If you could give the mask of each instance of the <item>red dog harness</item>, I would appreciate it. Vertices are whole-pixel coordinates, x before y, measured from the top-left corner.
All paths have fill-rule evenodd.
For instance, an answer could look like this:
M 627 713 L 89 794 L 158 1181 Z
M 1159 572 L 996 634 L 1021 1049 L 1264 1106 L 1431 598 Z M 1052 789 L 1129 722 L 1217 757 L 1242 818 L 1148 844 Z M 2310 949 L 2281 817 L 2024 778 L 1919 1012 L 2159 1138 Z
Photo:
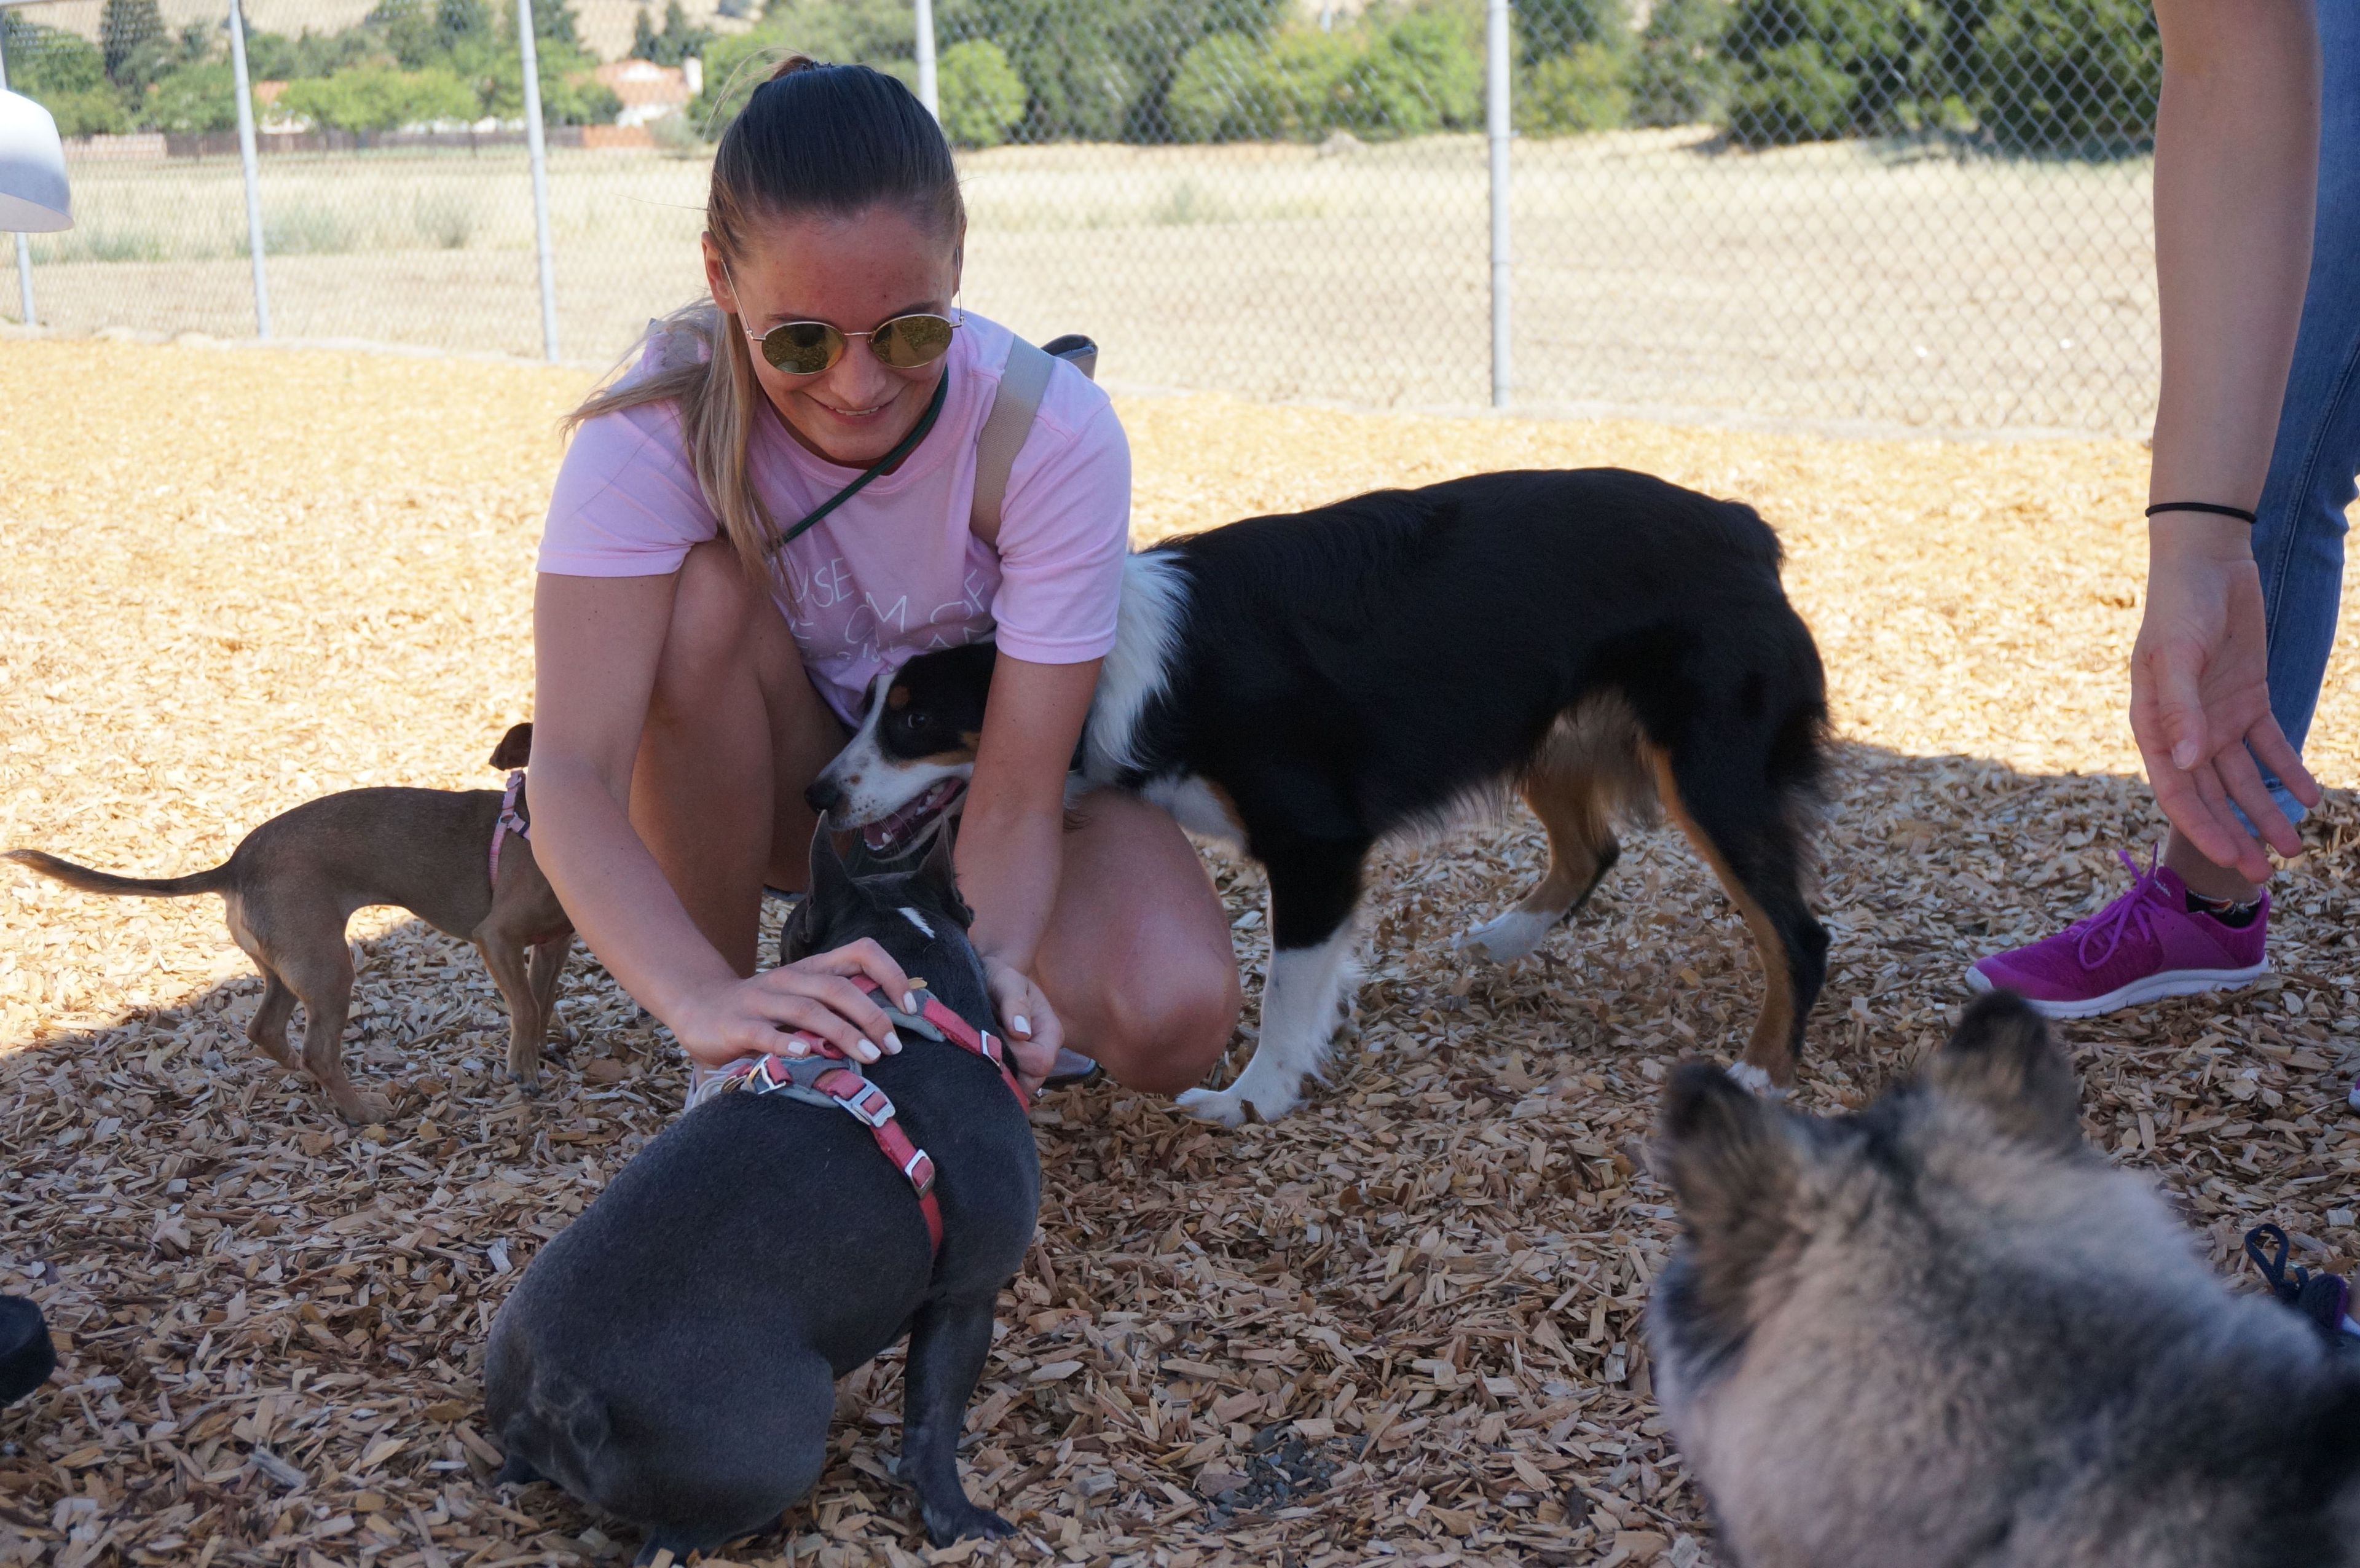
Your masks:
M 526 780 L 526 771 L 518 768 L 508 775 L 488 853 L 489 875 L 493 888 L 497 888 L 503 838 L 510 833 L 530 842 L 530 822 L 517 811 L 517 802 Z
M 945 1232 L 940 1207 L 934 1192 L 935 1171 L 932 1158 L 901 1128 L 891 1099 L 833 1043 L 807 1031 L 794 1031 L 788 1037 L 808 1046 L 808 1055 L 766 1054 L 740 1059 L 694 1085 L 689 1097 L 692 1107 L 716 1094 L 736 1091 L 784 1094 L 802 1101 L 841 1108 L 867 1127 L 881 1151 L 910 1182 L 917 1195 L 934 1256 L 939 1256 Z M 895 1027 L 953 1043 L 993 1063 L 1022 1109 L 1027 1102 L 1008 1062 L 1002 1042 L 991 1033 L 977 1029 L 930 994 L 919 991 L 923 1002 L 916 1014 L 884 1007 Z M 864 980 L 861 987 L 875 998 L 880 987 Z

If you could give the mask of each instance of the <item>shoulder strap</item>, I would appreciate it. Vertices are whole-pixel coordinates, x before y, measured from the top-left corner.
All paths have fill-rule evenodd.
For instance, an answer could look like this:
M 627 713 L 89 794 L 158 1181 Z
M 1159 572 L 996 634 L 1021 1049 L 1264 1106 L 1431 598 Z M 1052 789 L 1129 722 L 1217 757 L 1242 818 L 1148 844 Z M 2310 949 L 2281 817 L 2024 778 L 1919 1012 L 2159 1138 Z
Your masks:
M 996 544 L 1002 506 L 1014 462 L 1028 435 L 1054 365 L 1051 355 L 1020 337 L 1012 337 L 1006 364 L 990 409 L 978 440 L 978 467 L 971 515 L 971 532 L 989 544 Z

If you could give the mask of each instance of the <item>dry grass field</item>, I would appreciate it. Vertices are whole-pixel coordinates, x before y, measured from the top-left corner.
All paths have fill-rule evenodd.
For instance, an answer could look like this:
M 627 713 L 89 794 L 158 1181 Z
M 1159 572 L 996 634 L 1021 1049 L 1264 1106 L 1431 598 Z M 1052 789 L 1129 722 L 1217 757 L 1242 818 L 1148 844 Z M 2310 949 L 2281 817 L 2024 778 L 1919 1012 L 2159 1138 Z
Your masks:
M 1222 1132 L 1110 1086 L 1065 1091 L 1037 1117 L 1046 1180 L 1041 1241 L 1008 1298 L 965 1458 L 974 1487 L 1022 1526 L 1006 1558 L 1095 1567 L 1710 1562 L 1699 1501 L 1654 1408 L 1640 1315 L 1675 1229 L 1644 1147 L 1666 1069 L 1741 1040 L 1760 990 L 1749 943 L 1704 869 L 1674 835 L 1644 833 L 1579 921 L 1507 970 L 1465 964 L 1444 939 L 1518 895 L 1544 852 L 1522 814 L 1383 859 L 1368 914 L 1370 977 L 1330 1087 L 1281 1124 Z M 109 901 L 0 875 L 0 1289 L 38 1297 L 60 1334 L 60 1377 L 0 1419 L 0 1564 L 458 1568 L 623 1561 L 632 1542 L 547 1487 L 494 1492 L 476 1370 L 486 1326 L 518 1272 L 681 1103 L 677 1056 L 594 964 L 578 959 L 561 1004 L 573 1047 L 532 1099 L 499 1078 L 500 1009 L 470 952 L 385 909 L 355 922 L 362 965 L 348 1061 L 399 1108 L 384 1127 L 343 1127 L 311 1088 L 257 1059 L 239 1032 L 260 986 L 221 928 L 217 900 Z M 0 643 L 0 841 L 156 874 L 211 865 L 263 817 L 326 790 L 366 784 L 495 785 L 480 758 L 530 703 L 530 563 L 575 372 L 354 354 L 0 341 L 0 534 L 11 546 Z M 1619 462 L 1757 503 L 1786 539 L 1791 590 L 1824 648 L 1844 746 L 1823 858 L 1834 975 L 1813 1022 L 1799 1104 L 1827 1112 L 1870 1096 L 1940 1038 L 1969 959 L 2092 908 L 2121 886 L 2112 850 L 2156 835 L 2117 705 L 2139 592 L 2142 452 L 2134 442 L 1889 443 L 1644 425 L 1438 419 L 1134 397 L 1142 538 L 1386 484 L 1514 464 Z M 2360 702 L 2348 629 L 2320 716 L 2313 762 L 2335 793 L 2281 884 L 2275 976 L 2252 992 L 2070 1027 L 2092 1138 L 2166 1185 L 2225 1266 L 2237 1231 L 2267 1217 L 2297 1233 L 2303 1262 L 2352 1267 L 2360 1129 L 2342 1096 L 2360 1056 Z M 889 1474 L 901 1376 L 893 1356 L 844 1385 L 834 1464 L 812 1502 L 729 1555 L 743 1564 L 998 1561 L 1001 1551 L 930 1554 Z M 1256 874 L 1217 863 L 1248 971 L 1265 961 Z
M 1949 430 L 2035 428 L 2137 434 L 2151 419 L 2156 354 L 2146 166 L 1967 159 L 1904 147 L 1844 143 L 1750 155 L 1716 150 L 1699 129 L 1524 141 L 1515 149 L 1513 326 L 1517 401 L 1532 411 L 1754 418 Z M 972 223 L 965 301 L 1038 339 L 1079 329 L 1099 339 L 1110 384 L 1400 408 L 1471 408 L 1489 399 L 1487 198 L 1481 139 L 1447 136 L 1324 155 L 1307 147 L 1005 148 L 962 158 Z M 266 158 L 261 171 L 275 327 L 281 336 L 396 342 L 538 356 L 541 345 L 526 165 L 509 147 L 497 152 Z M 238 168 L 220 159 L 76 164 L 77 230 L 35 243 L 42 318 L 74 332 L 112 326 L 242 337 L 254 332 Z M 650 316 L 695 293 L 706 162 L 649 152 L 555 151 L 551 185 L 563 353 L 587 365 L 610 361 Z

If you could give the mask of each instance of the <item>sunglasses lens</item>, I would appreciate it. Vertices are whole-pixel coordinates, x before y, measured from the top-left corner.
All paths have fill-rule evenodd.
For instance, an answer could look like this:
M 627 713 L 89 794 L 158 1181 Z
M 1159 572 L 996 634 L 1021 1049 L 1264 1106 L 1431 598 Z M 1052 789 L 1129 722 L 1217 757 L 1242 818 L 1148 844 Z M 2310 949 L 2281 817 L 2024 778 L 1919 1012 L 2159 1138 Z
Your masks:
M 815 375 L 829 368 L 841 357 L 846 346 L 844 336 L 835 328 L 820 322 L 788 322 L 773 328 L 761 338 L 764 358 L 776 369 L 792 375 Z
M 904 369 L 924 366 L 941 358 L 950 346 L 953 337 L 953 323 L 945 318 L 929 314 L 915 314 L 894 319 L 879 327 L 871 342 L 877 355 L 885 365 Z

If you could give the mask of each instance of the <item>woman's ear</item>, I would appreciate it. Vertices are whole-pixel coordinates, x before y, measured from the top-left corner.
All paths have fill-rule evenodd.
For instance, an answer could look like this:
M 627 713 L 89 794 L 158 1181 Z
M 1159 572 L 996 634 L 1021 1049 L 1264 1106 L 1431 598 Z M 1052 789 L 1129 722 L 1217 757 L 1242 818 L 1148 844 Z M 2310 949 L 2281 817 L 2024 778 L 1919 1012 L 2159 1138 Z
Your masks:
M 716 306 L 727 314 L 740 314 L 733 286 L 718 245 L 710 231 L 700 235 L 701 251 L 709 291 Z

